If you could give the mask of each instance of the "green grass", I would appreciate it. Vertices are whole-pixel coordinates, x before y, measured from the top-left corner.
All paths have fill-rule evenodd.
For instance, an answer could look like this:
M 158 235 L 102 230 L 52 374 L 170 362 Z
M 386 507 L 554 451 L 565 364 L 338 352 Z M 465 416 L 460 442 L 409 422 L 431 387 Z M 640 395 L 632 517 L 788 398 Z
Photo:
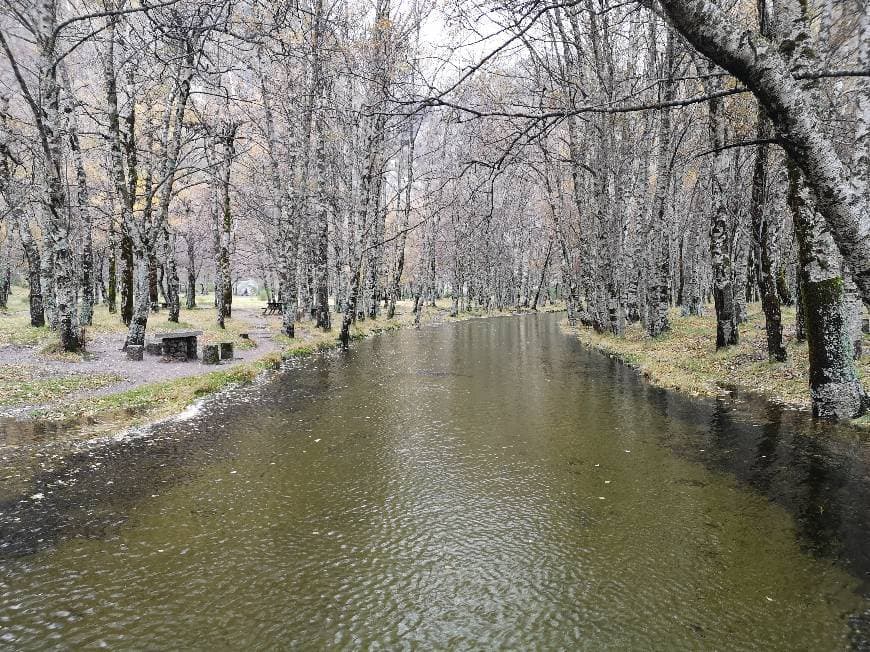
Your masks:
M 50 340 L 55 336 L 49 327 L 34 327 L 30 325 L 28 296 L 25 289 L 13 287 L 6 310 L 0 311 L 0 345 L 37 346 Z
M 75 374 L 42 378 L 35 375 L 33 370 L 25 365 L 0 365 L 0 406 L 11 407 L 51 402 L 78 391 L 98 389 L 120 381 L 119 377 L 113 374 Z
M 671 331 L 653 340 L 646 336 L 640 324 L 630 325 L 624 337 L 596 333 L 590 328 L 580 327 L 574 331 L 582 341 L 617 357 L 638 368 L 641 373 L 658 386 L 680 390 L 695 395 L 716 396 L 734 386 L 760 394 L 772 400 L 803 409 L 810 409 L 808 382 L 809 357 L 807 343 L 794 340 L 794 308 L 783 308 L 784 335 L 787 344 L 788 360 L 784 363 L 768 362 L 763 314 L 758 303 L 748 306 L 748 321 L 740 326 L 740 344 L 721 351 L 715 351 L 716 322 L 712 306 L 707 306 L 705 317 L 682 317 L 676 309 L 671 312 Z M 870 355 L 865 354 L 856 364 L 859 376 L 866 387 L 870 381 Z M 865 351 L 870 351 L 870 337 L 865 336 Z
M 122 420 L 124 425 L 135 425 L 141 422 L 161 418 L 181 411 L 196 400 L 232 385 L 249 383 L 264 370 L 277 368 L 281 360 L 280 354 L 274 353 L 254 361 L 238 364 L 228 368 L 193 376 L 144 385 L 127 391 L 70 403 L 36 411 L 33 417 L 54 420 L 71 420 L 98 419 L 115 421 Z

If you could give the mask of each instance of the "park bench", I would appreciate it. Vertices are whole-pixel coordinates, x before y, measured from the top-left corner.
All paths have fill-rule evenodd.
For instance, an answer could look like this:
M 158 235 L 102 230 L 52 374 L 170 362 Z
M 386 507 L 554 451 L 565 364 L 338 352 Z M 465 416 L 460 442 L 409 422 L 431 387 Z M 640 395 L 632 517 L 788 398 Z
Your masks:
M 203 331 L 185 330 L 174 331 L 152 334 L 152 342 L 146 347 L 149 353 L 162 355 L 165 361 L 186 361 L 197 358 L 197 339 Z
M 263 316 L 282 313 L 284 304 L 282 302 L 273 302 L 269 301 L 262 311 Z

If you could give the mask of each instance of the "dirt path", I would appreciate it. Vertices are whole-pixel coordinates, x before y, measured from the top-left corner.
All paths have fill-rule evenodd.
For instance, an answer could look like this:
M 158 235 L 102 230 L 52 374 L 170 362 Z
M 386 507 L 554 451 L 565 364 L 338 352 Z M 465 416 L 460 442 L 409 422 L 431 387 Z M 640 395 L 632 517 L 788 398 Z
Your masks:
M 56 360 L 41 354 L 38 347 L 31 347 L 11 345 L 0 347 L 0 365 L 24 365 L 34 377 L 42 378 L 83 375 L 110 374 L 118 376 L 121 380 L 99 388 L 72 392 L 57 401 L 35 405 L 0 408 L 0 416 L 23 416 L 36 409 L 41 409 L 61 402 L 122 392 L 147 384 L 180 378 L 196 376 L 214 371 L 216 367 L 202 365 L 198 360 L 184 363 L 174 362 L 164 362 L 160 356 L 146 355 L 141 362 L 129 361 L 122 349 L 125 333 L 93 335 L 87 342 L 88 357 L 79 361 Z M 258 311 L 250 309 L 235 309 L 236 316 L 250 324 L 249 336 L 256 344 L 256 348 L 240 349 L 236 347 L 234 360 L 220 362 L 220 369 L 260 358 L 279 349 L 268 322 Z

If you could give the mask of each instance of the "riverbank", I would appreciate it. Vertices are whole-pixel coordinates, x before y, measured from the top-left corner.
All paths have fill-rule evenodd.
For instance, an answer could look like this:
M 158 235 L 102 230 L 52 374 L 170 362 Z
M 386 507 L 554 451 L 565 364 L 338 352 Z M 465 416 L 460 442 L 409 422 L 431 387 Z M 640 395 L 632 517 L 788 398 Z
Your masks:
M 696 399 L 652 389 L 634 373 L 563 335 L 556 316 L 485 319 L 444 327 L 407 329 L 358 343 L 350 355 L 315 355 L 236 390 L 220 393 L 186 418 L 76 446 L 28 447 L 0 473 L 0 558 L 5 582 L 0 604 L 16 649 L 38 649 L 56 641 L 68 647 L 256 649 L 293 645 L 306 649 L 361 646 L 553 649 L 594 645 L 619 649 L 654 647 L 685 649 L 847 649 L 853 623 L 862 626 L 870 556 L 870 445 L 813 436 L 820 429 L 802 413 Z
M 809 363 L 807 343 L 795 341 L 795 312 L 793 308 L 783 308 L 784 336 L 789 359 L 783 363 L 768 362 L 763 313 L 759 304 L 751 304 L 748 308 L 748 321 L 740 325 L 740 344 L 722 351 L 715 351 L 715 315 L 710 305 L 703 317 L 681 316 L 678 310 L 671 310 L 671 331 L 658 338 L 647 338 L 641 324 L 632 324 L 627 330 L 625 337 L 596 333 L 592 328 L 580 326 L 572 327 L 563 322 L 563 330 L 578 337 L 582 342 L 618 359 L 635 368 L 650 382 L 657 386 L 683 392 L 693 396 L 722 396 L 742 392 L 749 392 L 794 409 L 810 411 L 811 405 L 807 383 Z M 870 355 L 866 354 L 857 363 L 857 369 L 865 388 L 870 392 Z M 866 416 L 852 422 L 863 427 L 870 427 L 870 417 Z M 865 351 L 870 350 L 870 337 L 865 335 Z
M 218 369 L 195 363 L 163 363 L 159 357 L 148 356 L 141 362 L 130 362 L 120 350 L 126 331 L 114 315 L 109 314 L 105 306 L 96 306 L 93 324 L 87 331 L 86 351 L 83 355 L 57 354 L 56 336 L 49 328 L 32 328 L 28 323 L 25 293 L 20 290 L 12 295 L 9 310 L 0 316 L 0 420 L 6 421 L 5 445 L 28 443 L 33 428 L 13 427 L 25 423 L 51 424 L 51 439 L 83 440 L 166 419 L 185 411 L 192 404 L 227 387 L 249 383 L 263 373 L 279 367 L 284 359 L 309 355 L 339 347 L 337 327 L 327 333 L 317 329 L 309 322 L 297 322 L 295 339 L 280 334 L 280 315 L 262 317 L 260 299 L 234 297 L 233 316 L 222 330 L 216 327 L 210 294 L 196 298 L 200 308 L 182 309 L 178 325 L 166 322 L 166 310 L 149 316 L 149 332 L 185 327 L 203 331 L 202 342 L 233 341 L 236 347 L 235 359 L 222 362 Z M 411 301 L 398 302 L 395 317 L 362 320 L 352 326 L 352 340 L 415 325 Z M 466 311 L 455 317 L 449 316 L 449 299 L 423 310 L 422 325 L 514 314 L 509 312 Z M 560 310 L 560 306 L 550 306 L 542 311 Z

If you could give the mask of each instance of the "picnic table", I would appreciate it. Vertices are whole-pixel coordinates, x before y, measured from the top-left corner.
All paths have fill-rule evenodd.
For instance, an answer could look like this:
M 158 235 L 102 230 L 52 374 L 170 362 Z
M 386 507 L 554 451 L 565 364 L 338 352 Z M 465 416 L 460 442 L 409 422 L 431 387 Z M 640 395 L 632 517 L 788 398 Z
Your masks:
M 262 316 L 281 313 L 283 312 L 284 302 L 275 302 L 269 301 L 263 309 Z
M 152 337 L 154 341 L 149 349 L 149 353 L 161 353 L 165 361 L 185 361 L 197 359 L 197 338 L 202 335 L 202 331 L 196 330 L 177 330 L 153 334 Z

